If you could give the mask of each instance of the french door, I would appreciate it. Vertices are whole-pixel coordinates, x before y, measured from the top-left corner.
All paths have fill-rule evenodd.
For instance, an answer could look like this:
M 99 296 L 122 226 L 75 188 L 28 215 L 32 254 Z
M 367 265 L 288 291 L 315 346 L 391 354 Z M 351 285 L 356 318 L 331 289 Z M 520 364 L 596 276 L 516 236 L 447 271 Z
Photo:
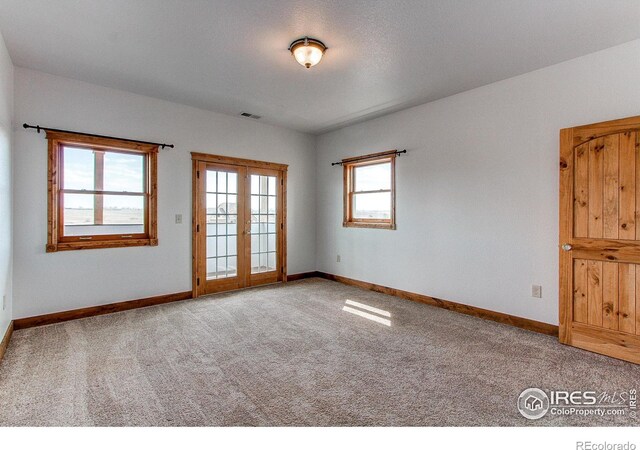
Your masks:
M 285 192 L 286 165 L 247 160 L 197 153 L 193 153 L 193 296 L 283 281 L 286 277 Z

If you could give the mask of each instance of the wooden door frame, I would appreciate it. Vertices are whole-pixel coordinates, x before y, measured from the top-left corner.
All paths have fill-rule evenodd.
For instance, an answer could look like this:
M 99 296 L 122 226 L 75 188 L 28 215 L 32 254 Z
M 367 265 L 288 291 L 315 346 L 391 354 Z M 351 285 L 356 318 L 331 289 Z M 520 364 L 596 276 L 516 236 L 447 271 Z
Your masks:
M 623 359 L 632 360 L 621 349 L 631 342 L 637 344 L 640 340 L 637 336 L 629 335 L 611 330 L 607 330 L 608 336 L 595 328 L 579 324 L 575 325 L 573 319 L 573 259 L 572 252 L 581 251 L 574 245 L 574 188 L 575 184 L 574 175 L 575 164 L 574 149 L 581 144 L 608 135 L 640 130 L 640 116 L 626 118 L 569 128 L 560 130 L 559 189 L 559 337 L 560 343 L 576 345 L 572 339 L 572 332 L 573 328 L 580 332 L 582 338 L 593 340 L 593 344 L 585 342 L 579 347 L 592 349 L 598 346 L 595 342 L 599 339 L 605 340 L 607 348 L 614 349 L 609 355 Z M 618 260 L 625 249 L 621 248 L 613 248 L 610 253 L 600 255 L 605 259 Z M 562 249 L 563 244 L 573 245 L 573 250 L 567 251 Z
M 199 244 L 197 225 L 198 225 L 198 217 L 201 211 L 201 206 L 199 200 L 200 190 L 198 172 L 198 164 L 203 162 L 213 164 L 217 164 L 242 167 L 248 170 L 252 168 L 277 170 L 280 173 L 282 181 L 282 207 L 281 222 L 282 226 L 281 235 L 282 242 L 280 246 L 281 252 L 281 272 L 279 281 L 286 282 L 287 278 L 287 177 L 288 165 L 276 163 L 195 152 L 191 152 L 192 160 L 192 295 L 194 299 L 203 294 L 205 283 L 198 283 L 198 258 L 203 250 Z

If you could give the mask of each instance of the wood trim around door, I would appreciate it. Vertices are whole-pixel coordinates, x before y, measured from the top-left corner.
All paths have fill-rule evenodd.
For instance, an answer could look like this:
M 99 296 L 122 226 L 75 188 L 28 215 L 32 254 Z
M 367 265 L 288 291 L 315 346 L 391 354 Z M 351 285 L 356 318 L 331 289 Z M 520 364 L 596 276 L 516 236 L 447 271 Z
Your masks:
M 192 152 L 192 281 L 192 298 L 205 294 L 205 280 L 198 278 L 198 266 L 202 252 L 206 251 L 202 246 L 198 234 L 199 216 L 203 207 L 200 203 L 199 195 L 204 181 L 198 178 L 198 172 L 202 163 L 224 166 L 231 166 L 242 168 L 241 172 L 248 174 L 251 170 L 277 172 L 281 182 L 280 191 L 280 207 L 281 211 L 278 215 L 277 223 L 281 228 L 279 234 L 278 245 L 280 256 L 277 273 L 277 282 L 287 282 L 287 175 L 288 165 L 254 160 L 202 153 Z M 245 280 L 241 287 L 252 287 L 261 283 L 251 283 L 250 269 L 247 268 Z M 217 291 L 232 290 L 239 287 L 233 286 L 221 286 Z M 250 256 L 244 257 L 246 265 L 250 267 Z M 245 193 L 245 201 L 249 202 L 249 193 Z M 238 189 L 238 199 L 242 190 Z
M 273 169 L 285 172 L 289 169 L 287 164 L 283 164 L 246 159 L 203 153 L 191 152 L 192 160 L 196 160 L 205 162 L 246 167 L 258 168 Z
M 572 222 L 571 217 L 573 213 L 573 173 L 574 169 L 573 156 L 573 129 L 562 129 L 560 133 L 560 164 L 559 191 L 560 195 L 559 204 L 559 255 L 559 341 L 567 345 L 571 339 L 572 305 L 571 281 L 573 277 L 572 256 L 562 249 L 562 243 L 567 242 L 572 238 Z

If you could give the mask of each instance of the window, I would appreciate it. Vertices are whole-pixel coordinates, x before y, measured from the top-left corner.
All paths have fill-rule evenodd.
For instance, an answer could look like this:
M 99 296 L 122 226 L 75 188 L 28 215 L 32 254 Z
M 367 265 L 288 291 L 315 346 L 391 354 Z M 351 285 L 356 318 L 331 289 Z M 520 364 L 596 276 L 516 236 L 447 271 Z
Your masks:
M 157 245 L 157 206 L 156 196 L 157 146 L 122 140 L 48 131 L 49 151 L 48 181 L 49 185 L 48 226 L 47 252 L 78 249 L 151 245 Z
M 343 160 L 344 180 L 344 219 L 343 226 L 348 227 L 361 227 L 395 229 L 395 152 L 390 154 L 385 152 L 365 159 L 359 158 L 355 161 Z

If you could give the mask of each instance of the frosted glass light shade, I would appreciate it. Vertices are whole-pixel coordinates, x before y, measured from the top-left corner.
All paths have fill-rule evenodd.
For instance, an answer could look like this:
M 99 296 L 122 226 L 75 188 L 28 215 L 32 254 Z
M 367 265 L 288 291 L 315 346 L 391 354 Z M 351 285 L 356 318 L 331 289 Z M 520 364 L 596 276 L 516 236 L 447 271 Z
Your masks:
M 306 37 L 295 41 L 290 45 L 289 49 L 298 63 L 307 68 L 313 67 L 320 62 L 327 48 L 321 41 Z

